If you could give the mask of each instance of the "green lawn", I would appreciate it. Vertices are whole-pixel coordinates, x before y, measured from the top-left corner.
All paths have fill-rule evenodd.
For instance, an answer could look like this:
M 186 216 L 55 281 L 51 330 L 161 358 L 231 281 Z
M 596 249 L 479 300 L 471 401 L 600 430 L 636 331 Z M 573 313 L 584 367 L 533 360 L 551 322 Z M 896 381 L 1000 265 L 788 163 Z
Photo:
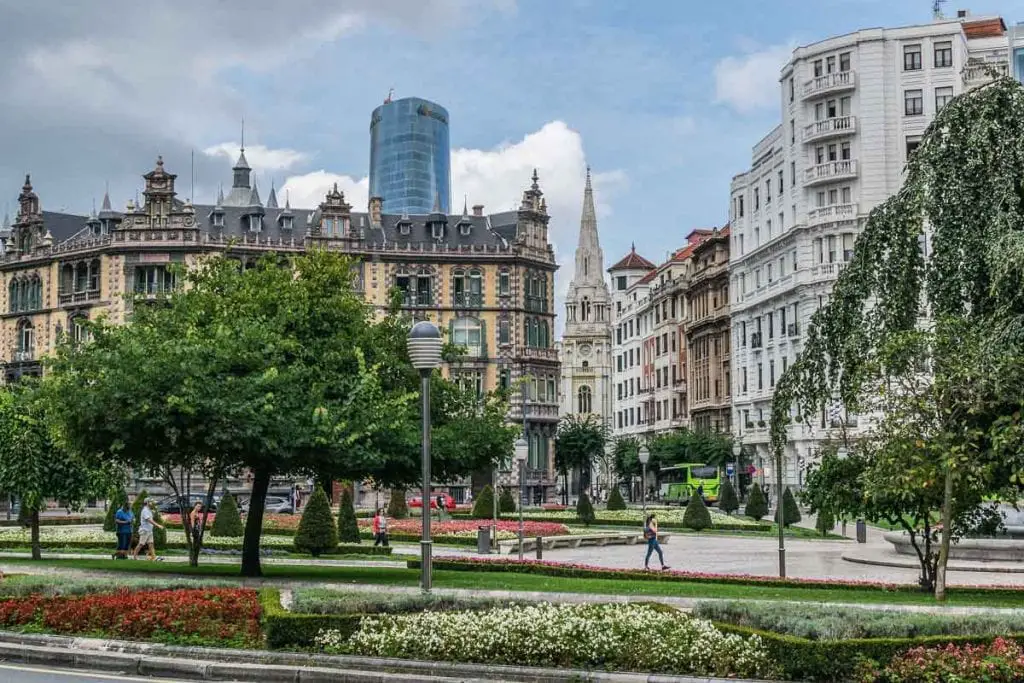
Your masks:
M 439 588 L 579 593 L 601 595 L 669 596 L 716 599 L 801 601 L 876 604 L 936 604 L 930 595 L 914 592 L 888 592 L 876 589 L 796 587 L 775 587 L 759 585 L 728 585 L 681 581 L 636 581 L 613 579 L 577 579 L 516 573 L 436 571 L 434 585 Z M 418 582 L 418 570 L 395 567 L 336 567 L 309 565 L 280 565 L 264 564 L 264 577 L 271 579 L 375 585 L 394 585 L 415 586 Z M 196 569 L 177 563 L 154 563 L 146 561 L 82 560 L 46 560 L 36 563 L 26 559 L 0 559 L 2 565 L 30 565 L 75 570 L 229 578 L 237 575 L 238 564 L 202 565 Z M 1024 590 L 1019 595 L 972 589 L 952 588 L 949 593 L 948 605 L 1000 607 L 1024 607 Z

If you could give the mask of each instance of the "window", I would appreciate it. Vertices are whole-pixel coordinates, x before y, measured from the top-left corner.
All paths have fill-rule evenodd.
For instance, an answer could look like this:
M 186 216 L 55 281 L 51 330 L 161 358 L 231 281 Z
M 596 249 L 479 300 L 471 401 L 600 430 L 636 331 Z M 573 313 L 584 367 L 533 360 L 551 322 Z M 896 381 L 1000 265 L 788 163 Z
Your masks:
M 851 187 L 847 186 L 842 188 L 841 190 L 842 204 L 848 204 L 852 203 L 852 194 Z
M 453 272 L 453 305 L 457 307 L 478 307 L 482 305 L 482 272 L 475 268 L 467 272 L 459 269 Z
M 223 228 L 224 226 L 224 214 L 220 212 L 216 212 L 212 214 L 213 224 L 214 227 Z
M 135 277 L 134 290 L 136 294 L 147 295 L 153 295 L 167 293 L 174 289 L 175 279 L 174 273 L 169 271 L 167 266 L 137 266 L 134 273 Z
M 503 345 L 510 344 L 510 320 L 499 320 L 499 343 Z
M 739 216 L 742 217 L 744 216 L 744 197 L 740 195 L 739 200 Z
M 793 103 L 795 95 L 794 79 L 790 78 L 788 82 L 789 101 Z
M 616 276 L 616 287 L 617 291 L 625 291 L 627 287 L 627 276 Z
M 851 142 L 842 142 L 840 146 L 840 158 L 845 161 L 851 159 Z
M 510 277 L 510 273 L 506 269 L 499 272 L 499 295 L 503 296 L 507 296 L 511 294 Z
M 769 379 L 770 387 L 774 388 L 775 384 L 775 367 L 774 360 L 769 360 Z
M 432 235 L 433 239 L 438 240 L 443 239 L 444 235 L 444 225 L 440 223 L 433 223 L 432 226 Z
M 262 216 L 258 215 L 250 215 L 249 218 L 249 228 L 251 232 L 260 232 L 262 229 Z
M 469 317 L 460 317 L 453 320 L 451 324 L 451 337 L 452 343 L 466 349 L 466 355 L 476 357 L 483 356 L 486 348 L 483 341 L 483 325 L 478 319 Z
M 819 165 L 825 163 L 825 146 L 817 146 L 815 150 L 815 163 Z
M 577 399 L 578 405 L 578 413 L 583 414 L 587 414 L 592 412 L 592 393 L 589 386 L 581 386 L 578 391 Z
M 905 71 L 914 71 L 922 69 L 922 53 L 920 44 L 904 45 L 904 63 L 903 67 Z
M 826 106 L 827 118 L 836 118 L 838 114 L 837 100 L 831 99 L 826 101 Z
M 767 179 L 765 182 L 766 193 L 765 198 L 766 204 L 770 203 L 772 198 L 771 187 L 771 180 Z
M 402 291 L 402 306 L 428 306 L 432 304 L 431 287 L 431 276 L 425 273 L 419 274 L 410 274 L 400 271 L 396 276 L 396 287 Z
M 921 89 L 914 90 L 905 90 L 905 115 L 912 116 L 923 115 L 923 94 Z
M 839 72 L 849 72 L 851 69 L 851 52 L 845 52 L 839 54 Z
M 943 42 L 936 42 L 934 45 L 934 66 L 937 68 L 951 67 L 953 63 L 952 54 L 952 43 L 948 41 Z
M 826 58 L 826 73 L 829 74 L 834 73 L 836 65 L 836 56 L 830 56 Z
M 784 173 L 781 169 L 778 173 L 778 190 L 780 194 L 784 191 Z
M 89 340 L 90 336 L 88 327 L 86 325 L 88 318 L 84 315 L 80 314 L 76 314 L 69 319 L 69 331 L 72 342 L 76 345 L 80 344 Z
M 916 137 L 906 138 L 906 155 L 908 160 L 916 149 L 920 146 L 920 138 Z
M 953 98 L 953 89 L 951 85 L 946 87 L 940 87 L 935 89 L 935 109 L 936 113 L 949 103 Z
M 282 216 L 281 219 L 282 229 L 287 230 L 293 230 L 293 220 L 294 220 L 292 216 Z
M 791 169 L 790 167 L 791 173 L 790 175 L 791 179 L 791 185 L 796 186 L 796 163 L 791 161 Z
M 22 320 L 18 323 L 16 341 L 16 360 L 31 360 L 34 356 L 35 337 L 33 324 L 28 320 Z
M 813 64 L 813 74 L 815 78 L 823 76 L 823 60 L 816 60 Z
M 506 368 L 502 368 L 499 372 L 499 388 L 502 390 L 509 390 L 511 383 L 511 370 Z
M 842 235 L 843 247 L 843 261 L 847 262 L 851 261 L 853 257 L 853 253 L 855 237 L 853 234 L 848 233 Z
M 817 264 L 821 264 L 824 260 L 823 251 L 823 242 L 822 238 L 815 238 L 813 244 L 813 255 Z
M 791 253 L 792 259 L 792 272 L 796 272 L 798 268 L 797 257 L 797 250 L 793 249 Z
M 833 235 L 829 235 L 826 240 L 827 244 L 828 258 L 828 263 L 834 263 L 836 260 L 836 237 Z
M 754 192 L 754 210 L 758 212 L 760 205 L 760 200 L 759 189 L 755 187 Z
M 767 330 L 769 340 L 774 338 L 774 312 L 768 312 L 766 316 Z
M 815 105 L 815 121 L 822 121 L 825 117 L 825 104 L 820 102 Z

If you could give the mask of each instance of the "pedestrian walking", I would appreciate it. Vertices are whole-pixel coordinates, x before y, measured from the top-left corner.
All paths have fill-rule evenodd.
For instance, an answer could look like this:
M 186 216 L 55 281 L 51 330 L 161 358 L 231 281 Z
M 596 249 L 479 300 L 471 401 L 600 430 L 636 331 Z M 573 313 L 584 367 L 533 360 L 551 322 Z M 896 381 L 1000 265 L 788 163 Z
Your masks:
M 200 501 L 196 501 L 189 515 L 188 528 L 192 535 L 193 541 L 193 547 L 198 547 L 200 541 L 201 535 L 202 515 L 203 505 Z
M 655 514 L 649 514 L 645 522 L 644 535 L 647 545 L 647 550 L 645 560 L 645 570 L 649 570 L 649 563 L 652 553 L 657 552 L 662 571 L 670 568 L 664 562 L 663 552 L 658 539 L 658 526 Z
M 381 545 L 384 547 L 389 547 L 387 528 L 387 520 L 384 508 L 379 508 L 372 522 L 372 531 L 375 540 L 374 547 Z
M 115 530 L 117 538 L 117 550 L 112 558 L 126 560 L 130 546 L 134 517 L 129 504 L 126 500 L 120 509 L 115 512 Z
M 138 531 L 139 539 L 132 556 L 136 560 L 140 550 L 145 546 L 147 549 L 150 561 L 154 561 L 158 559 L 155 552 L 154 533 L 154 527 L 162 529 L 165 528 L 154 520 L 154 510 L 156 506 L 155 502 L 150 500 L 143 504 L 140 514 L 140 521 Z

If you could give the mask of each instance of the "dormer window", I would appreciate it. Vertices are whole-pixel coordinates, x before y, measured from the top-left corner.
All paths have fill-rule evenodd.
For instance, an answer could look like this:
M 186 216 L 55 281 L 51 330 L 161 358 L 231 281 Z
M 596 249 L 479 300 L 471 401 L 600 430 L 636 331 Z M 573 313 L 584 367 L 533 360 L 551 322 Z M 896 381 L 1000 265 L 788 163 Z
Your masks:
M 282 216 L 281 223 L 282 229 L 287 230 L 293 230 L 293 220 L 294 220 L 292 216 Z
M 213 226 L 219 228 L 224 228 L 224 213 L 217 212 L 212 215 Z
M 432 227 L 432 235 L 435 240 L 439 240 L 443 239 L 444 235 L 444 229 L 443 225 L 439 224 L 433 224 Z
M 465 223 L 460 225 L 460 234 L 463 236 L 469 236 L 471 232 L 471 224 Z
M 410 235 L 410 225 L 407 223 L 403 223 L 399 225 L 399 231 L 401 235 L 406 236 Z
M 262 228 L 262 216 L 258 215 L 249 215 L 249 230 L 252 232 L 260 232 Z

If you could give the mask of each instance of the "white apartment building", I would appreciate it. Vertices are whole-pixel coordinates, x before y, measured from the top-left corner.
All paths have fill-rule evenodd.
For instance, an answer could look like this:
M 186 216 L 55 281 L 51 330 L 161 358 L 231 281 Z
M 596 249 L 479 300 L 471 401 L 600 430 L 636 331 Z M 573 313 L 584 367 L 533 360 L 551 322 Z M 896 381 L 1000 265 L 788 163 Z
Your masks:
M 643 385 L 643 364 L 642 360 L 645 318 L 642 314 L 656 266 L 651 262 L 637 253 L 634 246 L 629 254 L 608 269 L 612 282 L 612 305 L 613 327 L 612 351 L 613 369 L 612 379 L 613 397 L 613 434 L 617 436 L 642 434 L 645 430 L 646 420 Z
M 798 48 L 780 74 L 781 123 L 753 148 L 751 168 L 733 178 L 731 197 L 730 289 L 731 293 L 733 431 L 770 486 L 776 477 L 768 457 L 768 424 L 775 384 L 800 350 L 810 316 L 826 302 L 836 277 L 851 259 L 855 241 L 871 209 L 895 193 L 901 186 L 904 166 L 936 111 L 956 95 L 991 79 L 980 64 L 991 63 L 1002 73 L 1009 73 L 1012 38 L 1001 18 L 972 18 L 965 14 L 954 19 L 938 19 L 928 24 L 891 29 L 862 30 Z M 783 471 L 786 486 L 802 487 L 804 465 L 817 456 L 818 444 L 846 426 L 855 436 L 859 420 L 836 405 L 810 424 L 791 424 Z

